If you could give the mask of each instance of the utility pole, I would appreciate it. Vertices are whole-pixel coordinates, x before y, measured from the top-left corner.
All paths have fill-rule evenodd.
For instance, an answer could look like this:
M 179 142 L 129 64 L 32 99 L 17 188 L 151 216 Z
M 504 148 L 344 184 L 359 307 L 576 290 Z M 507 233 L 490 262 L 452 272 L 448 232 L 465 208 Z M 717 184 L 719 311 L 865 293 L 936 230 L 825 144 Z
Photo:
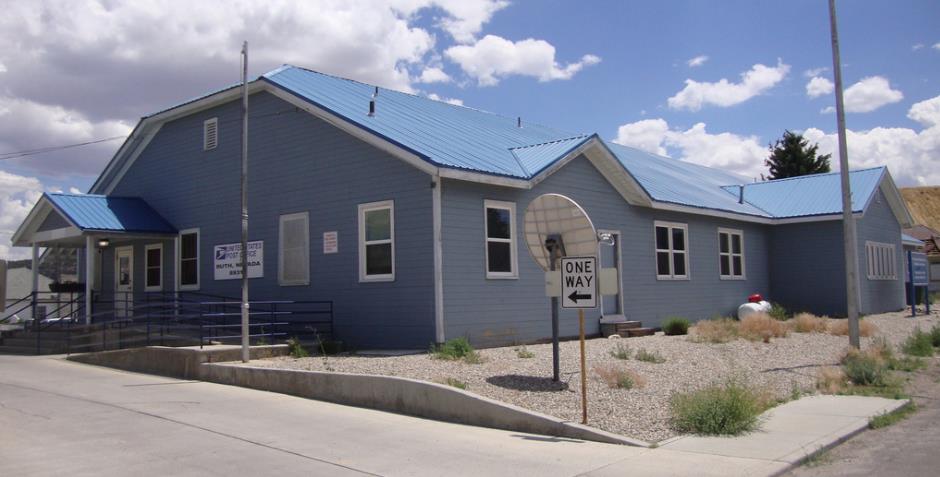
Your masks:
M 838 129 L 839 154 L 843 212 L 843 235 L 846 275 L 846 292 L 849 335 L 850 345 L 856 349 L 860 348 L 859 329 L 859 317 L 858 266 L 856 228 L 855 220 L 853 214 L 850 185 L 843 97 L 843 87 L 837 27 L 835 0 L 829 0 L 832 53 L 836 101 L 836 110 Z
M 242 275 L 241 288 L 241 327 L 242 361 L 246 363 L 250 360 L 249 342 L 250 338 L 248 280 L 248 195 L 247 187 L 248 171 L 248 103 L 247 78 L 248 50 L 247 40 L 243 43 L 242 56 L 242 139 L 241 144 L 242 148 L 241 155 L 241 271 Z

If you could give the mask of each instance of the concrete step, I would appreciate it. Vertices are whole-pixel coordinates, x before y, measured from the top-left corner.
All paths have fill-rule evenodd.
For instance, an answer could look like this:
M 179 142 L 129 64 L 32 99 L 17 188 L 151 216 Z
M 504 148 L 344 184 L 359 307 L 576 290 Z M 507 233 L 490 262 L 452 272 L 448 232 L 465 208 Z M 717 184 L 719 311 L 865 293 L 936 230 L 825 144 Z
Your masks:
M 616 329 L 618 332 L 631 329 L 636 329 L 642 327 L 642 323 L 639 321 L 627 321 L 623 322 L 619 322 L 614 324 Z

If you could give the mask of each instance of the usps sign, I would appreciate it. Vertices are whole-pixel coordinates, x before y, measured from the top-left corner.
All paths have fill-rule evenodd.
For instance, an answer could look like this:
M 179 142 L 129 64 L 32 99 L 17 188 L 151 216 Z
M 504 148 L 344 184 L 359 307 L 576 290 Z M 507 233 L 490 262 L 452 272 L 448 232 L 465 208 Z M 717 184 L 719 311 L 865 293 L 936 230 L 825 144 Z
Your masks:
M 562 301 L 562 308 L 596 308 L 598 292 L 597 279 L 597 266 L 595 257 L 569 257 L 561 259 Z
M 242 277 L 241 270 L 241 243 L 217 245 L 214 248 L 214 280 L 220 280 L 239 279 Z M 248 242 L 248 278 L 263 278 L 263 241 Z

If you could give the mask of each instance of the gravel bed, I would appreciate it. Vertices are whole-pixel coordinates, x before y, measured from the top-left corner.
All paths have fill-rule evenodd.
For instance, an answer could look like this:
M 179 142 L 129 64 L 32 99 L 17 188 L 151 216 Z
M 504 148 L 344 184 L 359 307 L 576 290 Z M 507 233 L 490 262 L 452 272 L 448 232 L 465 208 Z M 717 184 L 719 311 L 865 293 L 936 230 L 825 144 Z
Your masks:
M 786 338 L 773 339 L 771 343 L 753 342 L 741 339 L 723 344 L 694 343 L 686 336 L 659 335 L 625 339 L 591 339 L 585 344 L 588 373 L 589 425 L 630 437 L 655 442 L 677 435 L 670 426 L 669 401 L 673 393 L 692 390 L 734 377 L 765 390 L 780 399 L 786 399 L 796 390 L 802 393 L 814 393 L 817 369 L 822 366 L 836 365 L 848 347 L 848 337 L 813 333 L 792 333 Z M 398 376 L 442 383 L 451 378 L 467 383 L 467 391 L 580 423 L 579 345 L 577 341 L 561 342 L 561 383 L 552 383 L 551 344 L 525 346 L 535 357 L 519 358 L 516 346 L 479 350 L 484 360 L 479 364 L 433 359 L 427 354 L 391 357 L 337 356 L 296 359 L 285 357 L 253 361 L 249 365 L 282 368 Z M 939 313 L 911 319 L 901 312 L 865 317 L 879 329 L 875 336 L 882 336 L 895 345 L 901 343 L 917 325 L 926 331 L 940 322 Z M 617 366 L 635 371 L 648 381 L 644 387 L 627 390 L 609 388 L 593 369 L 599 366 Z M 627 345 L 634 353 L 641 348 L 658 354 L 666 360 L 660 364 L 613 358 L 610 353 L 619 345 Z M 862 338 L 863 347 L 870 343 L 871 338 Z

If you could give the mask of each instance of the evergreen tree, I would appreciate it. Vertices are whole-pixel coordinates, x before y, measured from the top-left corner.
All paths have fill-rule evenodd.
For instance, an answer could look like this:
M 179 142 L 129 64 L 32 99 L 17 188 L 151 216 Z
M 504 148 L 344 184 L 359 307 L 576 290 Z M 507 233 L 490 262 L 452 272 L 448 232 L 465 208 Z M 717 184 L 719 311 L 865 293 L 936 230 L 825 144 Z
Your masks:
M 769 169 L 768 179 L 772 180 L 811 174 L 830 172 L 830 160 L 831 154 L 817 156 L 818 143 L 810 146 L 807 140 L 800 134 L 786 130 L 781 139 L 777 140 L 775 144 L 769 146 L 770 156 L 765 160 L 765 164 Z

